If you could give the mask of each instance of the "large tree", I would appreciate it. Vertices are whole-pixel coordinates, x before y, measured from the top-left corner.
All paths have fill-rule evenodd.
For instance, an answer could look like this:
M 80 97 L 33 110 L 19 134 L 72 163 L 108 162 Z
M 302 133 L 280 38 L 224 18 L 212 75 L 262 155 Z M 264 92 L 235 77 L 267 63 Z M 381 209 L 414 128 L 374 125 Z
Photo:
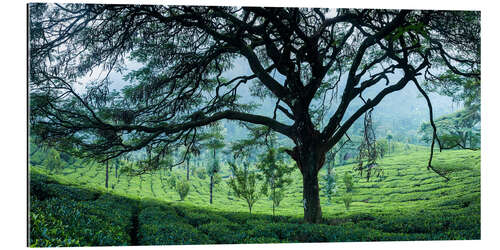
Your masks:
M 439 74 L 453 74 L 462 77 L 479 79 L 479 12 L 389 10 L 229 7 L 67 4 L 63 5 L 29 4 L 29 55 L 30 115 L 31 131 L 40 139 L 66 151 L 84 157 L 92 157 L 103 161 L 150 146 L 154 147 L 155 157 L 161 158 L 169 148 L 196 143 L 198 137 L 206 131 L 206 126 L 223 119 L 234 120 L 247 124 L 264 126 L 292 140 L 295 146 L 287 151 L 303 175 L 304 221 L 315 223 L 321 221 L 318 174 L 324 163 L 326 153 L 337 144 L 356 120 L 390 94 L 403 88 L 413 82 L 425 97 L 431 107 L 429 98 L 418 82 L 430 77 L 439 82 Z M 256 105 L 240 98 L 241 93 L 249 90 L 255 97 L 273 101 L 276 106 L 266 115 L 256 111 Z M 126 72 L 127 85 L 117 91 L 111 91 L 109 72 Z M 229 77 L 234 62 L 248 63 L 251 74 Z M 362 96 L 375 85 L 385 85 L 375 96 Z M 357 97 L 364 102 L 352 112 L 346 112 Z

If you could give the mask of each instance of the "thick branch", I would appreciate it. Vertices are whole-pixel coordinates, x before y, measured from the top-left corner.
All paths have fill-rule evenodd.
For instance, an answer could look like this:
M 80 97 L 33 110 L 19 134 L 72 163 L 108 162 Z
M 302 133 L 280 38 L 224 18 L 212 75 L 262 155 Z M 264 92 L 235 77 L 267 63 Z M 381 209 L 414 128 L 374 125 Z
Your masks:
M 180 124 L 171 125 L 165 124 L 164 126 L 152 127 L 143 126 L 137 125 L 122 125 L 114 126 L 113 129 L 119 131 L 119 130 L 130 131 L 141 131 L 149 133 L 161 132 L 167 134 L 173 134 L 178 132 L 187 130 L 192 128 L 204 126 L 217 121 L 224 119 L 235 120 L 247 122 L 260 125 L 264 125 L 278 132 L 291 138 L 292 134 L 290 126 L 281 123 L 273 119 L 264 116 L 251 114 L 229 110 L 225 111 L 219 112 L 209 117 L 184 123 Z

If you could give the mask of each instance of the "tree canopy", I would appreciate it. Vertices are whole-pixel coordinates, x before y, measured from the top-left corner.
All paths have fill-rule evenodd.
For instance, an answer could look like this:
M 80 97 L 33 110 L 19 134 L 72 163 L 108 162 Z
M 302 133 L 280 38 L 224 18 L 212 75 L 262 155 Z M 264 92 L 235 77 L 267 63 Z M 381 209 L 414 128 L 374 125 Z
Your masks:
M 450 81 L 452 76 L 462 79 L 471 79 L 479 87 L 480 77 L 480 12 L 460 11 L 395 10 L 290 8 L 177 6 L 67 4 L 63 5 L 29 4 L 29 45 L 30 129 L 41 140 L 71 153 L 104 161 L 150 146 L 154 157 L 159 158 L 175 146 L 195 144 L 207 131 L 206 126 L 223 119 L 239 121 L 244 124 L 264 126 L 291 139 L 296 146 L 286 151 L 296 162 L 303 176 L 305 221 L 318 223 L 321 219 L 317 173 L 324 164 L 326 153 L 339 142 L 354 122 L 388 95 L 403 88 L 412 82 L 427 99 L 432 116 L 431 102 L 425 92 L 442 83 L 467 89 L 466 81 Z M 259 103 L 243 101 L 240 96 L 243 89 L 249 89 L 253 97 L 274 100 L 275 107 L 268 116 L 254 112 Z M 227 78 L 227 74 L 239 58 L 248 63 L 251 74 Z M 124 72 L 127 85 L 118 90 L 111 89 L 109 74 L 114 71 Z M 365 103 L 352 114 L 345 114 L 353 100 L 359 98 Z M 375 96 L 363 96 L 366 90 L 376 85 L 386 85 Z

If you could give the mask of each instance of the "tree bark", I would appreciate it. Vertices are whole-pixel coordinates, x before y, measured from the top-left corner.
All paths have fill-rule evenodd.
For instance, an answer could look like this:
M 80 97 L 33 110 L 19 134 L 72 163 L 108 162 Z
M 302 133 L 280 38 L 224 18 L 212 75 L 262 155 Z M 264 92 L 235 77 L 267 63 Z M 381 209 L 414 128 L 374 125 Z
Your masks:
M 304 221 L 307 223 L 320 223 L 322 220 L 322 213 L 320 203 L 318 173 L 325 162 L 325 152 L 321 150 L 318 144 L 308 144 L 312 146 L 297 148 L 299 147 L 294 148 L 294 152 L 292 156 L 295 159 L 303 177 L 303 195 L 304 217 Z
M 317 175 L 318 173 L 316 170 L 316 173 L 312 172 L 313 173 L 303 174 L 303 188 L 304 218 L 305 222 L 310 223 L 320 223 L 322 219 L 322 213 L 320 204 L 319 189 L 318 179 Z

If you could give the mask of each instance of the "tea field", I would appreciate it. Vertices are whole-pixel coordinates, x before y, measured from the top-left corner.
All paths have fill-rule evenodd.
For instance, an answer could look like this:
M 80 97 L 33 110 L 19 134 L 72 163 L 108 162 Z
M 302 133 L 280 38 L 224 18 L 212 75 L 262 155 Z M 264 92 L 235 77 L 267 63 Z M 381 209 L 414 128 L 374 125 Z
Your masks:
M 227 183 L 229 172 L 227 166 L 222 168 L 221 177 L 214 190 L 213 204 L 209 204 L 209 178 L 195 172 L 189 177 L 190 190 L 185 200 L 181 201 L 178 194 L 169 184 L 170 179 L 186 178 L 186 170 L 181 168 L 138 176 L 129 176 L 110 165 L 109 186 L 105 189 L 105 167 L 98 165 L 73 164 L 56 173 L 50 171 L 41 164 L 30 164 L 30 247 L 63 246 L 159 245 L 176 244 L 224 244 L 247 243 L 312 242 L 432 240 L 480 239 L 480 151 L 456 150 L 444 151 L 435 155 L 434 166 L 448 173 L 451 179 L 447 182 L 436 174 L 426 169 L 428 154 L 427 150 L 415 150 L 385 157 L 378 161 L 384 172 L 384 177 L 373 177 L 368 181 L 352 171 L 354 164 L 335 167 L 338 190 L 329 203 L 322 191 L 323 224 L 303 224 L 302 191 L 302 181 L 298 170 L 291 173 L 294 181 L 286 190 L 284 199 L 276 210 L 276 216 L 272 216 L 272 201 L 265 197 L 256 202 L 250 215 L 245 202 L 232 194 Z M 354 182 L 349 209 L 345 206 L 343 199 L 346 189 L 342 179 L 346 172 L 352 172 Z M 326 175 L 322 169 L 320 176 Z

